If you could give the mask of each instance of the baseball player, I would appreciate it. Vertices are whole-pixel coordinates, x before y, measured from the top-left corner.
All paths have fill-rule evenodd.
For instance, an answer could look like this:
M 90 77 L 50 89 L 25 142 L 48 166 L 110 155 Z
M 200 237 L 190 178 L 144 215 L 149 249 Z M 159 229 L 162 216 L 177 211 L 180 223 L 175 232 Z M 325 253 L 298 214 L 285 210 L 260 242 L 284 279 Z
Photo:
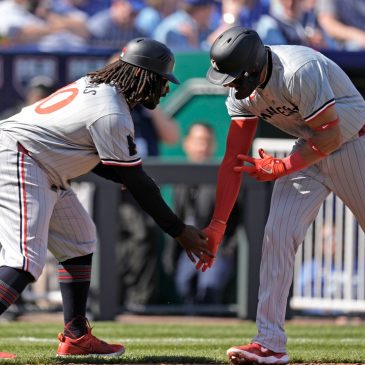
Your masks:
M 96 241 L 96 232 L 94 224 L 70 187 L 70 180 L 91 171 L 126 186 L 143 209 L 150 214 L 165 232 L 176 239 L 184 248 L 192 261 L 210 254 L 204 233 L 192 226 L 185 225 L 170 209 L 161 197 L 159 189 L 150 177 L 144 172 L 134 140 L 134 130 L 130 110 L 139 103 L 153 110 L 169 90 L 168 82 L 179 83 L 173 73 L 174 57 L 170 50 L 163 44 L 147 38 L 139 38 L 131 41 L 126 45 L 117 61 L 62 88 L 41 101 L 22 109 L 20 113 L 0 122 L 0 237 L 2 248 L 0 255 L 0 314 L 14 302 L 25 287 L 39 277 L 45 265 L 47 247 L 59 261 L 58 274 L 62 296 L 65 326 L 63 333 L 59 334 L 59 344 L 57 355 L 118 355 L 124 352 L 123 345 L 106 343 L 93 336 L 85 314 L 90 282 L 92 259 Z M 1 353 L 0 357 L 14 357 L 13 353 Z
M 225 154 L 219 170 L 216 192 L 216 205 L 211 222 L 205 230 L 211 250 L 216 252 L 226 227 L 227 220 L 237 196 L 241 184 L 242 172 L 246 172 L 259 181 L 275 181 L 270 211 L 265 230 L 260 271 L 260 285 L 256 323 L 258 331 L 251 344 L 240 346 L 233 346 L 226 352 L 233 363 L 255 362 L 265 364 L 284 364 L 289 361 L 286 349 L 287 338 L 284 329 L 285 312 L 288 294 L 292 282 L 295 253 L 305 237 L 306 230 L 315 218 L 323 201 L 331 191 L 337 194 L 356 216 L 361 228 L 365 228 L 365 202 L 364 195 L 365 167 L 365 140 L 362 136 L 365 119 L 365 101 L 340 67 L 320 53 L 307 47 L 290 45 L 265 47 L 255 31 L 239 27 L 233 27 L 224 32 L 216 39 L 211 48 L 211 66 L 207 74 L 209 82 L 230 88 L 226 104 L 231 121 Z M 259 150 L 260 159 L 247 156 L 254 136 L 259 118 L 298 138 L 289 156 L 281 159 L 272 157 L 263 150 Z M 213 264 L 215 258 L 207 258 L 206 262 L 198 261 L 197 268 L 204 271 Z

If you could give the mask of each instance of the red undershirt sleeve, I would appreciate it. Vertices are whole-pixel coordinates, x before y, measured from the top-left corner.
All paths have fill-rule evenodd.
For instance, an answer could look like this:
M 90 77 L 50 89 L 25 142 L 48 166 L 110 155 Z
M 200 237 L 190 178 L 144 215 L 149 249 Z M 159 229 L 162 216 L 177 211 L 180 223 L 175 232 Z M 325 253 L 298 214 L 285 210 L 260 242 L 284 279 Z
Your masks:
M 234 172 L 233 167 L 241 164 L 242 162 L 236 158 L 238 154 L 248 154 L 254 137 L 256 132 L 258 122 L 258 118 L 242 119 L 232 119 L 228 133 L 226 145 L 226 151 L 218 171 L 216 194 L 216 201 L 213 219 L 226 223 L 229 217 L 238 195 L 240 188 L 243 174 Z

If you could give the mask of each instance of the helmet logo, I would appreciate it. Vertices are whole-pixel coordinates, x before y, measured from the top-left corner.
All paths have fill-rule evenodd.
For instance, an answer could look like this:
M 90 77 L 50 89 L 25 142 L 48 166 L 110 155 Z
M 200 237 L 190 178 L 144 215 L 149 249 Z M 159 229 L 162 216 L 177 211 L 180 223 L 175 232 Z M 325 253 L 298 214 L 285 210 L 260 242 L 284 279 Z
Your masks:
M 211 64 L 214 70 L 215 69 L 217 71 L 219 71 L 219 69 L 217 65 L 215 60 L 213 59 L 211 59 Z
M 123 57 L 127 49 L 126 47 L 123 47 L 121 52 L 120 57 L 121 59 Z

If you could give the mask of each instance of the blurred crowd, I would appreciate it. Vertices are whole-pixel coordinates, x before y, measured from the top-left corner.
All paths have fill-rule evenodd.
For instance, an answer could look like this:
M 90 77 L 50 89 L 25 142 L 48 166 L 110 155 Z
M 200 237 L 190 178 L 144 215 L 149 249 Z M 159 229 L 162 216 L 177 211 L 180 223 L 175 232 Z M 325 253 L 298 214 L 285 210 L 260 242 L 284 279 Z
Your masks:
M 296 44 L 307 45 L 317 49 L 360 50 L 365 48 L 365 0 L 173 0 L 0 0 L 0 48 L 18 48 L 52 52 L 57 51 L 84 52 L 93 48 L 117 50 L 131 39 L 140 36 L 147 36 L 161 41 L 175 51 L 188 51 L 207 50 L 218 35 L 227 28 L 236 25 L 240 25 L 257 30 L 265 44 Z

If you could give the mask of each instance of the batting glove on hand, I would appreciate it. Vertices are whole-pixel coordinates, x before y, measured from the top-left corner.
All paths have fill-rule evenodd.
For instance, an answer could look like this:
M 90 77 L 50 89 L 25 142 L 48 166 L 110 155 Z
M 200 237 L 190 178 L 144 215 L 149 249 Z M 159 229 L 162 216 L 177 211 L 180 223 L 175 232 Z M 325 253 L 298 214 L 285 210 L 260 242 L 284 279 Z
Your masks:
M 235 172 L 248 172 L 249 176 L 253 177 L 258 181 L 271 181 L 276 179 L 287 174 L 286 166 L 283 160 L 279 158 L 276 158 L 266 153 L 263 149 L 259 149 L 259 154 L 262 159 L 257 159 L 247 155 L 238 155 L 237 158 L 244 162 L 250 163 L 254 166 L 235 166 L 234 169 Z
M 207 236 L 208 240 L 208 247 L 210 251 L 213 256 L 204 255 L 204 257 L 199 260 L 195 267 L 198 270 L 202 270 L 203 273 L 209 268 L 211 268 L 214 262 L 218 248 L 218 247 L 221 242 L 226 229 L 226 225 L 224 222 L 214 219 L 213 218 L 208 227 L 204 228 L 203 231 Z

